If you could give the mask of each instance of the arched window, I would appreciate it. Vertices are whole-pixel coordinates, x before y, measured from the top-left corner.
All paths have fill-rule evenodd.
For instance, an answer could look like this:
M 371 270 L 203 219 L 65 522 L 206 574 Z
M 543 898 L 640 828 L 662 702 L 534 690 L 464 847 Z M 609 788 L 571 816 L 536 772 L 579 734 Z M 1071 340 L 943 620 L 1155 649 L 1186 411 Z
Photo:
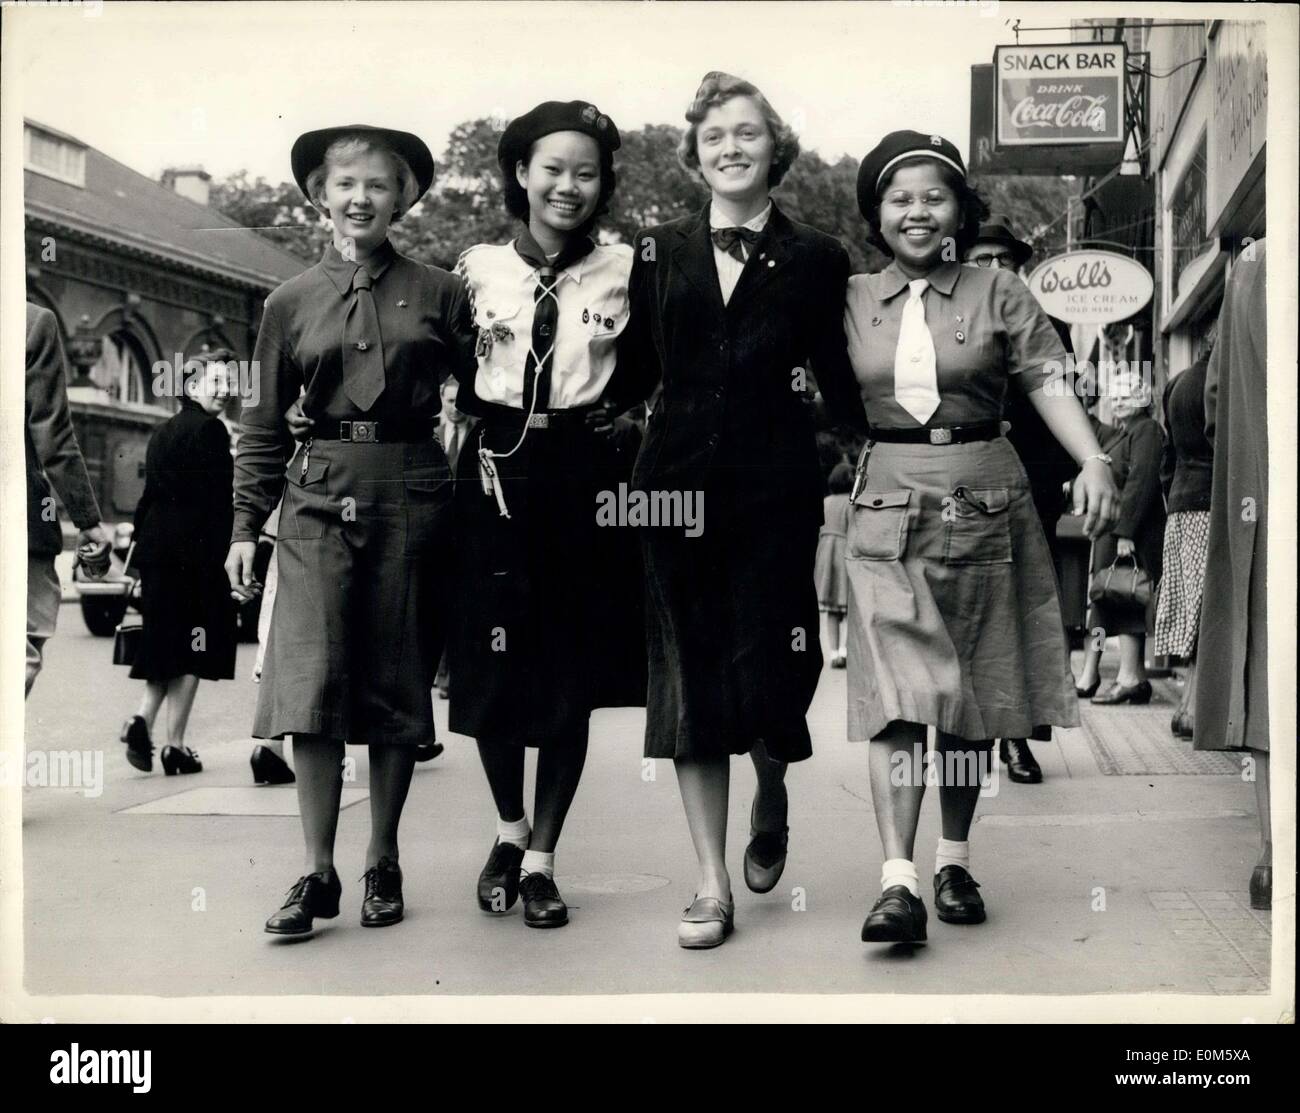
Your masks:
M 90 372 L 91 380 L 108 392 L 112 400 L 121 404 L 170 408 L 166 400 L 153 398 L 148 373 L 149 364 L 142 346 L 128 331 L 117 331 L 102 337 L 102 354 Z

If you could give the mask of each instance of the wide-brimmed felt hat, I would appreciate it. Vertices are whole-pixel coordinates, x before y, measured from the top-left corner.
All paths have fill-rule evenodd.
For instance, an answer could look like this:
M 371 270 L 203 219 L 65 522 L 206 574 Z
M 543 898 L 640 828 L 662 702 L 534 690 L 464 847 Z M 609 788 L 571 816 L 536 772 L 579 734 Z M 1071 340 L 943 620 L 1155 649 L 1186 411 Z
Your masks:
M 505 181 L 513 180 L 514 170 L 518 162 L 526 160 L 534 142 L 545 135 L 560 131 L 575 131 L 591 136 L 604 151 L 611 154 L 621 147 L 621 138 L 613 120 L 594 105 L 584 101 L 546 101 L 511 121 L 503 133 L 498 145 L 498 159 Z
M 1034 253 L 1031 245 L 1015 236 L 1010 224 L 1010 220 L 1004 216 L 995 214 L 989 216 L 985 222 L 980 225 L 975 244 L 988 243 L 998 244 L 1011 252 L 1017 268 L 1022 267 Z
M 349 134 L 359 134 L 373 137 L 394 150 L 405 159 L 415 176 L 417 187 L 417 199 L 425 194 L 433 182 L 435 170 L 434 159 L 427 145 L 417 136 L 411 133 L 364 124 L 357 124 L 320 129 L 304 133 L 294 142 L 291 152 L 291 166 L 297 184 L 309 201 L 307 178 L 324 160 L 326 150 L 337 139 Z
M 880 186 L 890 169 L 905 159 L 921 156 L 937 160 L 955 169 L 965 179 L 966 169 L 958 148 L 942 136 L 907 130 L 890 132 L 865 156 L 860 166 L 857 181 L 857 195 L 860 210 L 865 218 L 875 206 Z

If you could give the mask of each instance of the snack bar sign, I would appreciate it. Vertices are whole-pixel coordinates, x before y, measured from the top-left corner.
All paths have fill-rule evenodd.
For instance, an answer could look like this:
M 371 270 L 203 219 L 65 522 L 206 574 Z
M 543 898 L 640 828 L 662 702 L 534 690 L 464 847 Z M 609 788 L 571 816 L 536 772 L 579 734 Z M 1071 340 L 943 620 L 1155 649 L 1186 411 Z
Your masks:
M 1000 46 L 995 49 L 996 97 L 996 143 L 998 147 L 1111 144 L 1123 141 L 1125 44 L 1074 43 L 1051 46 Z

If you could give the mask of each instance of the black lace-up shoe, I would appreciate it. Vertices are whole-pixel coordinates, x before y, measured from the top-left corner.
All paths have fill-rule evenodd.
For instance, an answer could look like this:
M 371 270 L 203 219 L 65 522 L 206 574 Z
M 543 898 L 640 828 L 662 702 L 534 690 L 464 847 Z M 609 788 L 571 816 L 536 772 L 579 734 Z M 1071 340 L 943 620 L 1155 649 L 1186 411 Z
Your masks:
M 562 926 L 568 923 L 567 906 L 561 897 L 552 878 L 543 873 L 535 872 L 524 875 L 519 884 L 519 893 L 524 899 L 524 921 L 528 927 L 549 928 Z
M 398 863 L 392 859 L 385 857 L 364 873 L 365 891 L 361 915 L 361 926 L 372 927 L 388 926 L 402 921 L 404 913 L 404 904 L 402 892 L 402 874 Z
M 311 933 L 314 917 L 333 918 L 338 915 L 341 884 L 336 872 L 332 869 L 326 872 L 315 873 L 299 878 L 289 892 L 281 909 L 267 921 L 265 929 L 268 933 L 284 935 L 302 935 Z
M 524 850 L 513 843 L 503 843 L 498 840 L 494 844 L 488 859 L 479 876 L 477 884 L 477 897 L 480 908 L 486 912 L 504 913 L 514 906 L 519 894 L 519 869 L 523 859 Z

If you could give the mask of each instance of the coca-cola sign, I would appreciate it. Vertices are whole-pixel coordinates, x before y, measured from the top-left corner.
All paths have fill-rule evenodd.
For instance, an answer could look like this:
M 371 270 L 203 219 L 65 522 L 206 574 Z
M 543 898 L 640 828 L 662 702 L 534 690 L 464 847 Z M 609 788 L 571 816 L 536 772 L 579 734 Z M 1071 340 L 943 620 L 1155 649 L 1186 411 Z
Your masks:
M 1072 324 L 1103 324 L 1126 320 L 1147 305 L 1152 296 L 1154 285 L 1152 276 L 1146 268 L 1131 258 L 1114 252 L 1095 250 L 1080 250 L 1066 253 L 1047 260 L 1034 269 L 1028 280 L 1029 288 L 1047 315 Z
M 997 145 L 1001 147 L 1094 144 L 1113 144 L 1123 140 L 1125 44 L 1121 43 L 1076 43 L 1052 46 L 1000 46 L 995 49 Z

